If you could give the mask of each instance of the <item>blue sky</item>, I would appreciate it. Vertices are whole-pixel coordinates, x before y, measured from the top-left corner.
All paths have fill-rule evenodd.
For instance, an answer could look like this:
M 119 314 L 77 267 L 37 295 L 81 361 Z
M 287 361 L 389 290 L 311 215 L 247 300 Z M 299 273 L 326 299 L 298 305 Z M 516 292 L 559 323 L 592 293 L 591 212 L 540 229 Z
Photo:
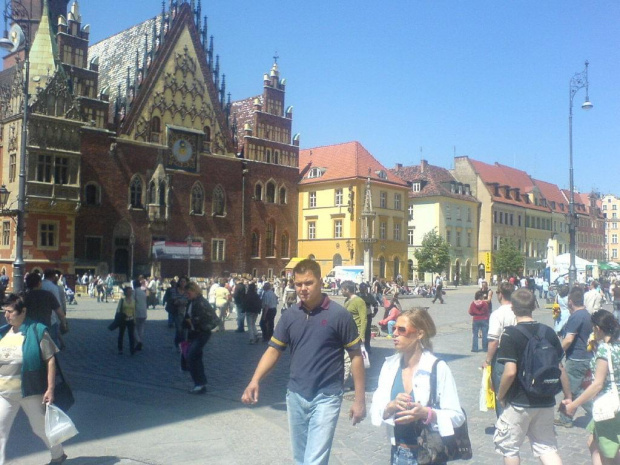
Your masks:
M 278 51 L 281 76 L 287 78 L 287 105 L 294 105 L 294 132 L 300 132 L 302 149 L 358 140 L 389 169 L 397 163 L 416 164 L 423 158 L 434 164 L 451 169 L 455 153 L 490 163 L 498 162 L 526 170 L 534 177 L 568 188 L 568 104 L 569 80 L 589 60 L 590 99 L 595 106 L 589 113 L 581 110 L 585 89 L 576 94 L 573 123 L 575 184 L 580 191 L 594 190 L 620 195 L 618 154 L 620 145 L 620 3 L 614 0 L 591 2 L 568 0 L 524 1 L 391 0 L 376 3 L 365 0 L 261 1 L 231 0 L 224 2 L 202 1 L 203 13 L 209 17 L 209 34 L 215 35 L 215 46 L 233 101 L 262 93 L 262 75 L 270 69 L 274 53 Z M 91 44 L 161 12 L 161 1 L 81 0 L 80 5 L 84 23 L 91 23 Z

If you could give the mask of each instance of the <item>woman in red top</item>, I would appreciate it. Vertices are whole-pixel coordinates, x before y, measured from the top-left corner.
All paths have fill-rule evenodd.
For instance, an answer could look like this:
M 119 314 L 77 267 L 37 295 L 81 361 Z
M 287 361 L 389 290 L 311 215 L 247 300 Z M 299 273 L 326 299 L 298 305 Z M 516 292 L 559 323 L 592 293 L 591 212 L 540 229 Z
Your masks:
M 489 327 L 489 320 L 490 314 L 488 302 L 484 298 L 484 292 L 480 290 L 475 293 L 475 300 L 470 304 L 469 313 L 473 318 L 472 329 L 473 335 L 471 352 L 478 352 L 478 338 L 479 332 L 482 332 L 482 351 L 487 352 L 488 342 L 487 336 Z

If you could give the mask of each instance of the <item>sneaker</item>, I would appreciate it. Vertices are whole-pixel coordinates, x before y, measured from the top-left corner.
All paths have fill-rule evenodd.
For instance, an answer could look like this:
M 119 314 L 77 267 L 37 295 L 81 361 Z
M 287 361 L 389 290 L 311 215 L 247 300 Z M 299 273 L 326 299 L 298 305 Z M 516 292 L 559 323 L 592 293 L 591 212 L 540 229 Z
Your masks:
M 558 419 L 554 419 L 554 425 L 559 426 L 561 426 L 567 428 L 572 428 L 573 426 L 573 422 L 572 420 L 566 421 L 560 418 L 556 418 Z
M 56 459 L 52 459 L 49 463 L 49 465 L 57 464 L 61 464 L 64 463 L 67 459 L 67 455 L 63 453 L 64 454 L 60 457 Z
M 196 386 L 188 392 L 191 394 L 194 395 L 199 395 L 206 394 L 207 389 L 206 386 L 202 385 L 203 386 Z
M 388 334 L 386 337 L 386 339 L 392 339 L 392 336 Z

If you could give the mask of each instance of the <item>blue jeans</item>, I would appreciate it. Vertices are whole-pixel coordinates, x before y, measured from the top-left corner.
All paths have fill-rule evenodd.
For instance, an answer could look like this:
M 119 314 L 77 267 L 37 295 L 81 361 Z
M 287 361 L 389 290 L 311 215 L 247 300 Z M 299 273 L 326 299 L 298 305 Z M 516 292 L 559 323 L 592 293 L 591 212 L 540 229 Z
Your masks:
M 395 319 L 390 321 L 388 321 L 387 326 L 388 335 L 392 335 L 394 330 L 393 329 L 396 323 Z
M 313 399 L 309 400 L 294 392 L 287 391 L 286 400 L 290 434 L 294 461 L 296 465 L 328 465 L 334 435 L 338 419 L 343 395 L 342 391 L 336 395 L 317 394 Z
M 482 351 L 486 352 L 488 347 L 488 340 L 487 338 L 489 326 L 489 320 L 474 320 L 472 327 L 473 334 L 472 341 L 472 351 L 478 352 L 478 334 L 480 329 L 482 332 Z
M 391 451 L 391 465 L 418 465 L 417 456 L 417 449 L 411 449 L 399 446 L 392 446 Z
M 187 366 L 195 386 L 204 386 L 207 382 L 203 360 L 203 348 L 206 344 L 211 336 L 211 332 L 206 332 L 196 333 L 189 338 L 190 345 L 187 356 Z

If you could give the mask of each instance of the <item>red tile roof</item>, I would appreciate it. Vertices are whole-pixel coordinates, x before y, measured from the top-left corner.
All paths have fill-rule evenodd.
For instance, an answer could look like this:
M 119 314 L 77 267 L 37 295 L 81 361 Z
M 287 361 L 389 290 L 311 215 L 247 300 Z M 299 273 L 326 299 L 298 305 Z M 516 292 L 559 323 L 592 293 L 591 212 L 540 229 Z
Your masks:
M 496 163 L 492 165 L 475 160 L 469 159 L 470 163 L 487 187 L 495 202 L 503 203 L 541 211 L 549 211 L 550 209 L 534 203 L 526 203 L 524 195 L 530 193 L 534 190 L 535 185 L 531 177 L 524 171 L 520 170 Z M 521 195 L 518 201 L 513 190 L 518 188 Z M 499 195 L 495 194 L 494 184 L 499 185 Z M 506 187 L 511 190 L 509 197 L 506 197 L 505 192 Z
M 338 180 L 360 178 L 366 179 L 369 175 L 369 169 L 371 180 L 400 186 L 407 187 L 407 183 L 387 169 L 357 141 L 300 150 L 299 157 L 299 166 L 301 172 L 310 172 L 306 167 L 321 168 L 325 170 L 322 176 L 308 179 L 305 175 L 300 184 L 307 184 Z M 381 179 L 377 173 L 381 171 L 386 172 L 386 179 Z
M 451 186 L 452 182 L 458 184 L 458 182 L 447 169 L 434 165 L 430 165 L 424 160 L 421 165 L 409 166 L 400 166 L 390 171 L 406 181 L 411 182 L 421 182 L 421 187 L 419 192 L 409 191 L 409 198 L 416 198 L 437 196 L 441 196 L 475 202 L 479 203 L 477 199 L 471 195 L 460 194 L 452 192 Z
M 547 200 L 547 204 L 552 211 L 558 213 L 566 214 L 569 212 L 568 207 L 568 201 L 563 194 L 561 190 L 557 185 L 540 180 L 534 179 L 534 183 L 539 189 L 543 197 Z M 563 210 L 560 206 L 563 205 Z

